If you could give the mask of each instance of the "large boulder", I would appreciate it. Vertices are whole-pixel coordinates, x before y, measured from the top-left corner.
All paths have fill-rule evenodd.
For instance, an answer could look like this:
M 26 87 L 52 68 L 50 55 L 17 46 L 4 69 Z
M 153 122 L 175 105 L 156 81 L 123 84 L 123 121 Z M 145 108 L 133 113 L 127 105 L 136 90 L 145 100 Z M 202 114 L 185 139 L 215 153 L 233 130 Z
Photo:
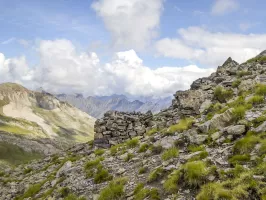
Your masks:
M 237 136 L 241 136 L 242 134 L 246 132 L 246 128 L 245 125 L 234 125 L 236 126 L 232 126 L 226 127 L 224 131 L 228 134 L 230 135 Z
M 174 108 L 178 108 L 180 112 L 180 114 L 187 116 L 196 115 L 200 114 L 200 110 L 202 103 L 206 100 L 211 98 L 207 91 L 200 90 L 189 90 L 185 91 L 180 91 L 176 92 L 175 96 L 175 100 L 173 100 L 173 106 Z
M 232 113 L 233 108 L 229 109 L 223 113 L 221 114 L 217 114 L 210 120 L 198 126 L 201 132 L 205 133 L 209 131 L 210 130 L 220 130 L 230 125 L 233 116 Z

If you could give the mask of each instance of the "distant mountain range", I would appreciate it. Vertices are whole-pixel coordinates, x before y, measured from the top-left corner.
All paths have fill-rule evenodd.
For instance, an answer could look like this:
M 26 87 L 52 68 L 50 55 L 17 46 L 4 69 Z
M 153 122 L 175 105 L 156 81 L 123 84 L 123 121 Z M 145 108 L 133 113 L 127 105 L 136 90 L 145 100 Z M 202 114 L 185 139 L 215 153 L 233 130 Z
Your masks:
M 172 101 L 172 97 L 160 98 L 139 98 L 142 100 L 137 100 L 133 98 L 123 95 L 119 95 L 115 94 L 110 96 L 90 96 L 86 98 L 81 94 L 75 94 L 71 95 L 67 94 L 60 94 L 56 95 L 59 100 L 64 101 L 69 103 L 92 116 L 96 118 L 100 118 L 103 117 L 104 113 L 110 110 L 114 110 L 127 112 L 131 112 L 135 111 L 144 113 L 150 110 L 154 113 L 156 113 L 163 109 L 164 109 L 170 106 Z

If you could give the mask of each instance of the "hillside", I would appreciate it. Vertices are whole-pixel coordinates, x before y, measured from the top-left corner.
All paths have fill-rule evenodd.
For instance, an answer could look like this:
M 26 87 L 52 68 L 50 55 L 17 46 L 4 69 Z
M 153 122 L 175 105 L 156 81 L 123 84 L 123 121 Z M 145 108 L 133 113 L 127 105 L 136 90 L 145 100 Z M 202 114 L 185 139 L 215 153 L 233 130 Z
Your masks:
M 154 113 L 158 113 L 161 110 L 166 108 L 170 106 L 172 100 L 170 97 L 166 98 L 150 99 L 144 100 L 146 101 L 134 100 L 128 99 L 126 96 L 122 95 L 100 96 L 90 96 L 86 98 L 79 94 L 75 95 L 59 94 L 58 93 L 57 98 L 63 101 L 67 102 L 94 117 L 99 118 L 103 117 L 104 113 L 110 110 L 113 110 L 125 112 L 140 112 L 144 113 L 150 110 Z
M 43 154 L 55 153 L 59 150 L 77 143 L 89 141 L 93 138 L 93 131 L 94 119 L 85 113 L 66 103 L 60 101 L 50 94 L 46 93 L 33 92 L 17 84 L 11 83 L 0 84 L 0 147 L 4 148 L 7 144 L 19 147 L 21 152 L 25 151 L 29 153 L 36 152 Z
M 212 74 L 208 77 L 195 80 L 188 91 L 177 91 L 171 106 L 155 115 L 149 112 L 145 114 L 112 111 L 105 113 L 103 118 L 97 120 L 95 124 L 95 134 L 94 141 L 84 144 L 80 144 L 64 152 L 12 169 L 2 170 L 0 180 L 0 197 L 9 200 L 35 199 L 124 200 L 239 200 L 266 200 L 266 98 L 266 50 L 258 56 L 244 63 L 239 64 L 230 58 Z

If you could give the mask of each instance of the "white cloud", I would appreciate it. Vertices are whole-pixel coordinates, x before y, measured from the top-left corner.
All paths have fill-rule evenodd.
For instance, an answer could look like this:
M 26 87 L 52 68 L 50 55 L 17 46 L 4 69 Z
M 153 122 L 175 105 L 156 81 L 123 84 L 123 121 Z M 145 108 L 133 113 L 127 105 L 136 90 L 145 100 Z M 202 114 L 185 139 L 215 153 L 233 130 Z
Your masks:
M 222 15 L 235 11 L 239 8 L 239 4 L 238 4 L 237 0 L 216 0 L 212 7 L 211 12 L 214 15 Z
M 192 61 L 196 61 L 209 66 L 215 66 L 220 65 L 230 56 L 237 61 L 241 63 L 245 61 L 250 58 L 255 56 L 265 49 L 266 43 L 266 34 L 239 34 L 231 33 L 211 32 L 203 28 L 199 27 L 190 27 L 186 29 L 179 29 L 178 31 L 179 37 L 175 38 L 165 38 L 158 41 L 155 46 L 158 53 L 166 57 L 169 57 L 181 59 L 187 59 Z
M 1 82 L 13 82 L 22 83 L 26 85 L 28 84 L 26 83 L 32 79 L 33 72 L 34 71 L 30 69 L 26 61 L 26 58 L 22 56 L 22 57 L 15 58 L 11 58 L 7 59 L 5 58 L 4 54 L 0 53 L 0 78 Z
M 1 82 L 8 81 L 16 81 L 21 83 L 38 87 L 42 86 L 45 89 L 52 92 L 81 92 L 87 95 L 107 95 L 115 93 L 123 94 L 127 94 L 135 96 L 166 96 L 171 95 L 178 90 L 188 89 L 192 81 L 200 77 L 207 76 L 215 70 L 213 69 L 202 69 L 194 65 L 182 67 L 161 67 L 156 69 L 152 69 L 144 65 L 142 59 L 138 56 L 134 50 L 125 51 L 116 53 L 111 62 L 101 65 L 98 56 L 94 53 L 78 52 L 73 44 L 67 40 L 56 40 L 54 41 L 41 41 L 39 47 L 40 63 L 32 70 L 26 65 L 26 61 L 24 57 L 18 58 L 6 59 L 3 54 L 0 54 L 0 73 L 5 78 L 8 74 L 9 80 L 1 79 Z
M 10 38 L 6 40 L 1 42 L 0 44 L 4 45 L 9 44 L 16 40 L 17 39 L 13 37 L 11 38 Z
M 160 16 L 163 8 L 163 4 L 164 0 L 104 0 L 98 0 L 92 4 L 92 7 L 103 20 L 108 31 L 110 31 L 113 39 L 114 45 L 116 47 L 133 48 L 137 50 L 141 50 L 148 45 L 149 45 L 150 41 L 156 37 L 160 21 Z

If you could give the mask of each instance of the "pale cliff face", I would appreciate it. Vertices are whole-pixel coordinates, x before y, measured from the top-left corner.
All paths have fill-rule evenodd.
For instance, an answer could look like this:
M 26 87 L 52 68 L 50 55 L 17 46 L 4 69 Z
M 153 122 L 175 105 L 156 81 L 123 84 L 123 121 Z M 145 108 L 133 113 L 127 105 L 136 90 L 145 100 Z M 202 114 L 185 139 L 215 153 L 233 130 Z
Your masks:
M 71 143 L 78 142 L 85 142 L 91 140 L 93 137 L 93 128 L 95 119 L 87 114 L 66 103 L 61 102 L 52 95 L 31 91 L 17 84 L 9 83 L 4 84 L 0 84 L 0 112 L 1 116 L 7 117 L 12 119 L 1 119 L 1 121 L 0 130 L 1 130 L 17 134 L 22 134 L 27 137 L 34 138 L 52 138 L 50 139 L 60 138 Z

